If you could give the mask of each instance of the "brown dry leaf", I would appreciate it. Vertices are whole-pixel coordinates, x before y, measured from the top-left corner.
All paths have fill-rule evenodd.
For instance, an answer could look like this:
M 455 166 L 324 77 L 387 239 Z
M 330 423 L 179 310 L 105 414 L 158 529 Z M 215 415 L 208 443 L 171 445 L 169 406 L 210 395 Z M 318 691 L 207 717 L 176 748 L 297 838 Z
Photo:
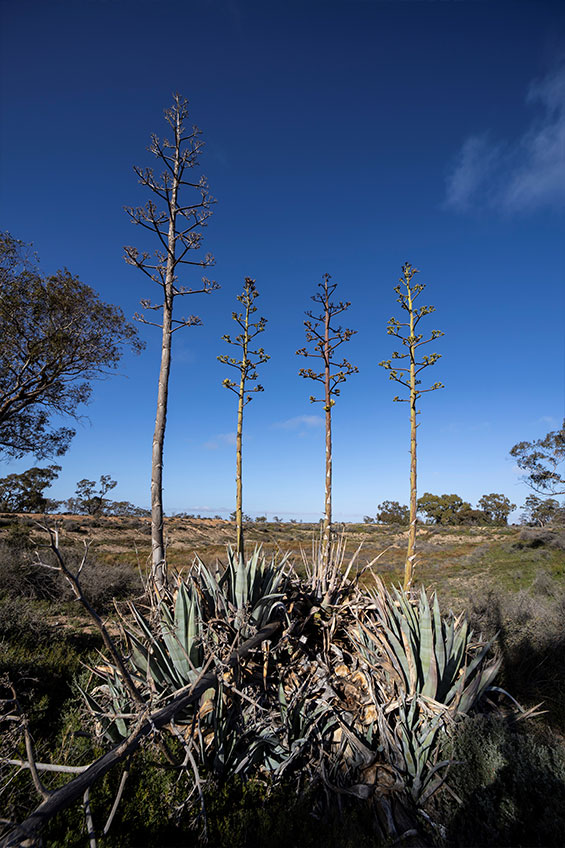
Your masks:
M 378 714 L 377 710 L 375 705 L 371 703 L 365 710 L 363 719 L 363 723 L 366 725 L 373 723 L 377 720 Z

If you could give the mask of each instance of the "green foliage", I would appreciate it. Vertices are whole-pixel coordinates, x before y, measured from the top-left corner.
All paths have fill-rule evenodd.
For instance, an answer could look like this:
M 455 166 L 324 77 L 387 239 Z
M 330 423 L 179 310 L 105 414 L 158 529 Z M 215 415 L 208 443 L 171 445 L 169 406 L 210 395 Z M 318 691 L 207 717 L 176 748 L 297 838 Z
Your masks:
M 509 498 L 502 494 L 492 493 L 488 495 L 484 495 L 478 500 L 478 508 L 484 512 L 488 523 L 503 526 L 507 524 L 508 516 L 517 506 L 510 502 Z
M 46 468 L 33 467 L 20 474 L 10 474 L 6 477 L 0 479 L 0 512 L 43 512 L 57 505 L 57 503 L 46 498 L 43 493 L 58 476 L 62 466 L 52 465 Z
M 430 603 L 423 587 L 416 605 L 404 591 L 396 590 L 390 595 L 381 581 L 377 581 L 375 590 L 369 592 L 370 608 L 358 621 L 352 635 L 369 669 L 372 680 L 371 689 L 379 693 L 376 703 L 386 705 L 378 720 L 378 727 L 371 731 L 387 751 L 387 761 L 393 763 L 401 779 L 406 783 L 415 802 L 423 801 L 437 790 L 443 779 L 438 773 L 447 763 L 437 763 L 437 752 L 441 733 L 457 716 L 469 713 L 489 688 L 499 669 L 499 662 L 486 663 L 490 644 L 474 643 L 472 634 L 464 617 L 443 619 L 436 595 Z
M 113 480 L 109 475 L 101 475 L 98 489 L 95 481 L 86 479 L 82 479 L 77 483 L 75 493 L 76 497 L 72 498 L 67 501 L 67 507 L 69 511 L 75 514 L 83 514 L 97 516 L 105 513 L 109 501 L 105 497 L 108 491 L 112 490 L 117 485 L 117 481 Z
M 115 369 L 126 346 L 138 351 L 143 347 L 133 326 L 126 321 L 120 308 L 101 302 L 95 291 L 65 269 L 47 277 L 42 276 L 23 244 L 5 232 L 0 238 L 0 335 L 2 342 L 0 358 L 0 450 L 7 456 L 19 457 L 31 452 L 39 458 L 64 454 L 75 431 L 65 426 L 54 429 L 50 417 L 60 415 L 76 418 L 78 408 L 89 400 L 91 392 L 91 381 Z
M 531 494 L 526 499 L 523 508 L 525 511 L 522 517 L 523 522 L 533 526 L 543 527 L 552 524 L 565 523 L 565 504 L 561 506 L 556 498 L 541 498 L 537 495 Z
M 390 524 L 407 525 L 409 522 L 409 509 L 406 505 L 402 505 L 396 501 L 385 501 L 378 505 L 376 519 L 379 524 Z
M 126 501 L 107 501 L 104 506 L 104 514 L 108 516 L 117 516 L 121 517 L 126 516 L 132 517 L 141 516 L 150 516 L 150 510 L 136 506 L 130 502 Z
M 236 621 L 242 623 L 244 614 L 248 612 L 251 622 L 259 629 L 269 622 L 276 608 L 281 605 L 285 580 L 284 569 L 287 557 L 283 557 L 278 563 L 274 559 L 269 562 L 261 554 L 260 548 L 256 548 L 252 556 L 246 561 L 229 548 L 227 567 L 217 587 L 224 592 L 226 601 L 236 613 Z
M 457 848 L 472 845 L 478 848 L 494 846 L 512 846 L 516 848 L 557 848 L 563 843 L 565 799 L 565 752 L 557 739 L 531 725 L 517 727 L 496 716 L 477 715 L 458 724 L 453 740 L 444 742 L 443 754 L 455 763 L 450 770 L 448 782 L 462 803 L 456 803 L 448 793 L 438 799 L 436 817 L 442 821 L 446 831 L 445 844 Z
M 230 641 L 239 636 L 247 638 L 270 621 L 278 607 L 282 606 L 285 558 L 279 563 L 267 562 L 258 548 L 247 561 L 229 549 L 228 562 L 223 575 L 216 574 L 197 558 L 186 580 L 178 577 L 170 592 L 159 602 L 151 617 L 144 616 L 134 603 L 130 604 L 133 621 L 124 627 L 132 676 L 148 699 L 155 695 L 163 699 L 197 680 L 210 650 L 222 650 L 227 628 Z M 115 742 L 129 733 L 129 722 L 120 716 L 129 711 L 127 690 L 116 668 L 108 659 L 103 665 L 94 668 L 96 687 L 82 693 L 89 708 L 100 723 L 102 734 L 108 741 Z M 177 716 L 177 721 L 186 723 L 194 720 L 194 709 L 190 708 L 185 714 Z M 215 633 L 213 626 L 221 621 L 221 629 Z M 221 724 L 221 716 L 215 716 L 216 728 Z
M 381 842 L 375 838 L 374 825 L 370 808 L 359 808 L 343 797 L 340 804 L 323 811 L 322 815 L 312 815 L 312 809 L 317 803 L 311 791 L 299 792 L 292 781 L 274 785 L 267 781 L 244 781 L 235 779 L 228 785 L 221 786 L 209 796 L 210 843 L 221 848 L 286 848 L 293 845 L 302 848 L 317 848 L 321 843 L 328 848 L 376 848 Z
M 565 419 L 561 429 L 549 432 L 545 437 L 529 442 L 523 441 L 513 446 L 510 451 L 510 455 L 516 459 L 519 468 L 528 472 L 525 481 L 535 492 L 543 494 L 565 494 L 565 479 L 558 469 L 565 459 Z
M 470 598 L 468 614 L 473 625 L 496 643 L 501 662 L 500 683 L 524 706 L 531 707 L 541 702 L 546 721 L 562 732 L 565 728 L 565 690 L 562 683 L 565 678 L 565 633 L 563 627 L 565 604 L 562 584 L 547 572 L 539 570 L 528 590 L 522 589 L 515 593 L 504 593 L 498 588 L 476 593 Z
M 467 622 L 463 616 L 442 618 L 436 594 L 430 605 L 424 587 L 420 591 L 419 603 L 415 606 L 404 592 L 395 589 L 391 597 L 382 583 L 377 582 L 377 591 L 370 591 L 374 612 L 358 624 L 358 636 L 361 650 L 371 663 L 375 663 L 378 654 L 386 658 L 390 682 L 402 693 L 411 696 L 420 694 L 446 706 L 454 704 L 457 711 L 467 713 L 480 698 L 498 671 L 499 663 L 493 663 L 486 669 L 484 661 L 490 648 L 490 644 L 475 644 Z
M 464 501 L 459 495 L 453 494 L 434 495 L 426 492 L 417 500 L 418 511 L 426 516 L 428 521 L 435 524 L 450 525 L 456 525 L 464 523 L 465 516 L 472 508 L 470 504 Z

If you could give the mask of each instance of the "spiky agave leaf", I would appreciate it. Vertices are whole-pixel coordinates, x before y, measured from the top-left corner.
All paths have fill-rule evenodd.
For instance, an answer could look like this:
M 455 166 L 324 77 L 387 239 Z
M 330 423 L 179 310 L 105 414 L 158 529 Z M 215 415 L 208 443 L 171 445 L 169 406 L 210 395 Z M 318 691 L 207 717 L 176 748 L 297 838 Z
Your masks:
M 284 594 L 284 583 L 286 582 L 285 567 L 288 557 L 286 553 L 278 564 L 273 557 L 269 562 L 261 552 L 260 545 L 255 550 L 250 558 L 246 560 L 232 549 L 228 548 L 228 560 L 226 569 L 219 582 L 219 588 L 224 594 L 227 601 L 235 611 L 235 624 L 237 629 L 243 626 L 245 618 L 244 612 L 248 611 L 251 622 L 259 629 L 269 622 L 275 609 L 281 605 Z
M 451 704 L 456 698 L 460 701 L 466 690 L 465 704 L 468 710 L 493 679 L 498 667 L 497 663 L 484 667 L 490 644 L 475 646 L 465 617 L 442 619 L 435 594 L 431 606 L 422 587 L 418 604 L 414 604 L 402 590 L 395 590 L 392 596 L 377 577 L 376 589 L 371 592 L 371 606 L 350 634 L 372 669 L 378 668 L 384 657 L 395 671 L 395 683 L 401 696 L 418 694 L 447 705 Z M 468 689 L 475 677 L 480 680 Z
M 385 695 L 385 701 L 375 700 L 379 738 L 415 801 L 429 796 L 443 781 L 436 758 L 440 730 L 445 729 L 457 716 L 466 714 L 489 688 L 499 668 L 499 662 L 486 663 L 490 645 L 475 645 L 465 619 L 461 617 L 442 619 L 435 595 L 431 605 L 423 588 L 416 603 L 400 589 L 390 594 L 378 578 L 375 589 L 370 594 L 370 605 L 349 632 L 371 679 L 370 692 Z

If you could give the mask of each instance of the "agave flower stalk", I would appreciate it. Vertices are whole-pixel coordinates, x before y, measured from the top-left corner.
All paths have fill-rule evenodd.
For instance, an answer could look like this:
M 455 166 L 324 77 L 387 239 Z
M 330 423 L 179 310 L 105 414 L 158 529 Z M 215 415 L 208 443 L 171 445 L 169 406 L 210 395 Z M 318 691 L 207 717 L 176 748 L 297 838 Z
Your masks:
M 434 364 L 442 355 L 437 353 L 422 356 L 421 360 L 417 360 L 417 352 L 420 347 L 444 335 L 440 330 L 433 330 L 429 338 L 425 339 L 415 330 L 423 317 L 435 311 L 435 306 L 414 307 L 414 301 L 425 288 L 425 284 L 411 283 L 418 270 L 406 262 L 402 267 L 402 276 L 394 290 L 398 296 L 397 301 L 408 314 L 408 320 L 402 323 L 393 317 L 389 320 L 386 333 L 399 339 L 407 350 L 404 354 L 394 350 L 391 360 L 383 360 L 379 364 L 389 372 L 389 378 L 408 388 L 409 398 L 394 397 L 394 402 L 408 402 L 410 410 L 410 507 L 409 534 L 404 577 L 404 589 L 409 590 L 412 584 L 416 557 L 417 487 L 417 416 L 419 412 L 417 404 L 421 394 L 445 387 L 438 381 L 425 390 L 417 387 L 422 383 L 418 375 L 426 368 Z M 408 359 L 408 367 L 393 366 L 392 361 Z M 401 328 L 407 328 L 407 335 L 403 335 Z
M 349 308 L 350 302 L 332 302 L 331 298 L 337 287 L 336 283 L 330 283 L 331 278 L 329 274 L 324 274 L 322 281 L 317 287 L 321 290 L 310 298 L 321 307 L 319 315 L 311 311 L 306 312 L 307 319 L 304 323 L 307 342 L 314 344 L 313 352 L 305 347 L 296 351 L 297 355 L 316 358 L 322 360 L 322 371 L 316 372 L 311 368 L 301 368 L 298 375 L 321 383 L 323 387 L 323 397 L 310 396 L 310 403 L 322 402 L 325 415 L 325 492 L 322 549 L 322 567 L 324 572 L 330 568 L 332 520 L 332 408 L 335 403 L 335 397 L 340 395 L 340 386 L 350 374 L 357 373 L 359 369 L 345 359 L 338 363 L 334 362 L 335 351 L 343 343 L 349 341 L 356 331 L 338 326 L 332 322 L 335 317 Z
M 164 172 L 159 178 L 151 168 L 134 168 L 140 183 L 156 195 L 156 202 L 151 200 L 142 208 L 125 207 L 132 222 L 152 232 L 157 237 L 159 249 L 153 258 L 146 252 L 130 246 L 124 248 L 126 261 L 143 271 L 161 290 L 161 303 L 153 304 L 148 298 L 141 301 L 142 308 L 161 315 L 161 320 L 150 320 L 140 313 L 135 316 L 141 322 L 158 327 L 162 332 L 161 359 L 158 384 L 157 405 L 152 450 L 151 501 L 152 583 L 159 596 L 167 586 L 167 570 L 165 556 L 163 499 L 163 455 L 168 403 L 169 380 L 172 356 L 172 336 L 178 329 L 202 324 L 200 317 L 193 315 L 183 318 L 174 317 L 174 302 L 176 298 L 199 293 L 209 293 L 219 288 L 217 283 L 204 277 L 198 287 L 183 286 L 177 277 L 185 265 L 209 268 L 215 263 L 210 253 L 200 259 L 191 259 L 190 251 L 199 250 L 202 240 L 202 230 L 212 213 L 213 200 L 204 177 L 197 179 L 188 175 L 188 171 L 196 166 L 203 145 L 198 128 L 187 129 L 185 121 L 188 116 L 188 101 L 175 93 L 172 107 L 165 112 L 165 118 L 172 132 L 172 140 L 152 137 L 150 150 L 164 168 Z M 191 201 L 183 195 L 187 191 L 193 191 L 196 195 Z
M 257 380 L 256 368 L 269 360 L 262 347 L 252 351 L 250 344 L 255 337 L 265 330 L 266 320 L 263 316 L 256 322 L 251 322 L 251 316 L 256 310 L 254 302 L 259 295 L 253 279 L 246 276 L 243 291 L 237 298 L 243 305 L 244 309 L 242 313 L 232 312 L 232 318 L 242 330 L 234 340 L 227 334 L 222 337 L 223 341 L 241 348 L 241 359 L 224 354 L 217 357 L 219 361 L 236 369 L 239 373 L 238 380 L 223 379 L 223 385 L 234 393 L 238 400 L 236 443 L 236 552 L 243 561 L 244 555 L 242 462 L 242 447 L 244 408 L 252 399 L 252 393 L 263 392 L 263 386 L 259 384 L 249 389 L 248 383 Z

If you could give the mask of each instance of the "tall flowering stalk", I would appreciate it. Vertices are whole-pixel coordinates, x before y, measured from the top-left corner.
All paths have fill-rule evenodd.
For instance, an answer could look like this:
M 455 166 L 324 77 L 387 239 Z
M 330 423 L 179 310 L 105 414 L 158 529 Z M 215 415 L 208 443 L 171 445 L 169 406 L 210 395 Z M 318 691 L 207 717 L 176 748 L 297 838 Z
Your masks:
M 411 282 L 418 270 L 406 262 L 402 267 L 402 276 L 394 290 L 398 296 L 397 301 L 408 314 L 406 322 L 401 322 L 393 317 L 388 321 L 387 333 L 400 339 L 405 349 L 404 354 L 394 350 L 391 360 L 384 360 L 378 364 L 389 372 L 389 377 L 408 389 L 409 398 L 394 397 L 394 402 L 408 402 L 410 410 L 410 504 L 409 535 L 404 577 L 404 588 L 407 592 L 412 585 L 416 556 L 417 473 L 417 441 L 416 437 L 418 408 L 417 403 L 422 394 L 445 387 L 438 381 L 425 390 L 417 387 L 422 383 L 418 376 L 424 369 L 434 364 L 442 355 L 437 353 L 422 356 L 421 360 L 417 360 L 417 352 L 420 347 L 444 335 L 443 331 L 433 330 L 429 338 L 426 339 L 415 331 L 422 317 L 436 311 L 434 306 L 414 307 L 414 301 L 425 288 L 424 284 Z M 392 361 L 407 360 L 407 367 L 393 366 Z M 402 335 L 402 328 L 407 328 L 407 335 Z
M 325 414 L 325 452 L 326 462 L 324 519 L 322 539 L 322 574 L 327 573 L 331 554 L 332 501 L 332 419 L 331 412 L 336 397 L 340 395 L 340 386 L 350 374 L 357 373 L 359 369 L 344 358 L 339 362 L 334 361 L 336 349 L 345 342 L 349 341 L 356 331 L 332 324 L 335 317 L 349 308 L 350 302 L 332 302 L 331 298 L 337 287 L 336 283 L 330 283 L 331 278 L 329 274 L 324 274 L 322 282 L 317 285 L 319 290 L 311 299 L 321 307 L 317 315 L 312 311 L 306 311 L 307 319 L 304 323 L 307 342 L 314 344 L 313 350 L 309 350 L 305 347 L 297 351 L 297 355 L 316 358 L 322 360 L 322 371 L 316 372 L 311 368 L 300 368 L 299 375 L 321 383 L 323 387 L 323 397 L 310 396 L 310 402 L 323 402 Z
M 157 593 L 162 593 L 167 583 L 164 536 L 163 488 L 163 453 L 167 414 L 169 377 L 171 365 L 173 333 L 182 328 L 201 324 L 200 317 L 193 315 L 175 319 L 173 312 L 175 298 L 189 294 L 208 293 L 220 287 L 205 276 L 196 288 L 179 284 L 178 275 L 184 265 L 204 267 L 215 264 L 211 254 L 191 260 L 192 252 L 201 248 L 202 230 L 212 213 L 212 202 L 205 177 L 189 177 L 188 172 L 198 164 L 198 157 L 203 145 L 198 127 L 186 129 L 184 122 L 188 115 L 188 102 L 175 93 L 172 107 L 165 111 L 165 118 L 172 131 L 172 140 L 152 136 L 150 151 L 165 168 L 161 176 L 156 176 L 151 168 L 133 168 L 140 182 L 156 196 L 157 202 L 150 200 L 144 207 L 125 208 L 132 221 L 157 236 L 159 247 L 154 256 L 130 246 L 125 248 L 125 261 L 143 271 L 161 290 L 161 303 L 153 304 L 148 298 L 141 301 L 142 308 L 160 314 L 160 320 L 150 321 L 142 314 L 135 317 L 142 322 L 158 327 L 162 332 L 161 359 L 158 384 L 157 406 L 152 451 L 151 502 L 152 580 Z M 193 199 L 184 198 L 185 191 L 193 191 Z
M 264 331 L 267 320 L 263 316 L 256 322 L 251 322 L 251 316 L 257 311 L 254 302 L 259 295 L 253 279 L 245 277 L 243 292 L 236 297 L 243 306 L 243 312 L 233 312 L 232 317 L 242 331 L 233 339 L 227 334 L 222 337 L 223 341 L 241 348 L 241 358 L 222 355 L 218 356 L 219 361 L 230 366 L 240 372 L 237 380 L 224 379 L 222 384 L 237 396 L 238 402 L 236 440 L 236 552 L 240 558 L 244 558 L 243 511 L 242 458 L 242 445 L 244 408 L 252 399 L 252 393 L 263 392 L 263 385 L 257 384 L 250 388 L 247 383 L 257 381 L 256 368 L 269 360 L 262 347 L 254 350 L 250 347 L 252 341 L 256 336 Z

